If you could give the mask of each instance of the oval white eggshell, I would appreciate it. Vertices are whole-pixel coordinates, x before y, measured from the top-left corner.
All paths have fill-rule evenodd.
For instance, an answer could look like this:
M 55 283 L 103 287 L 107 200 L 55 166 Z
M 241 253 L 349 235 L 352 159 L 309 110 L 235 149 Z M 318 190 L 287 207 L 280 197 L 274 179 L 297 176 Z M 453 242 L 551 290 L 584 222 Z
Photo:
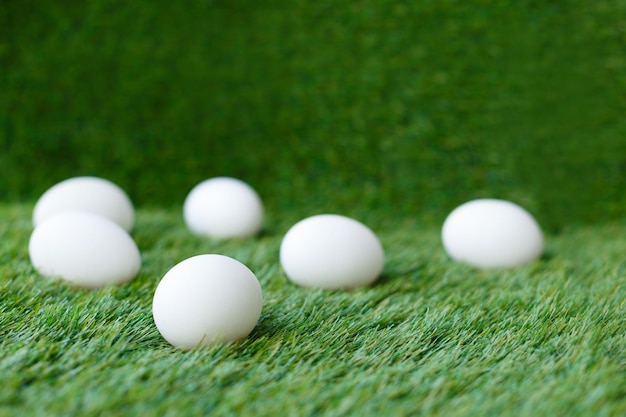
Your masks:
M 134 278 L 139 272 L 141 265 L 140 253 L 134 241 L 124 229 L 109 219 L 92 213 L 79 211 L 68 211 L 53 216 L 44 221 L 36 227 L 31 235 L 29 243 L 29 253 L 32 264 L 42 275 L 61 278 L 79 286 L 87 288 L 96 288 L 106 285 L 124 283 Z
M 445 250 L 452 259 L 483 269 L 493 269 L 517 267 L 532 262 L 541 256 L 544 246 L 543 234 L 539 225 L 531 214 L 517 204 L 508 201 L 495 199 L 478 199 L 466 203 L 453 210 L 445 220 L 442 230 L 442 239 Z
M 134 223 L 134 207 L 129 197 L 119 186 L 108 180 L 98 177 L 82 176 L 67 179 L 56 184 L 43 193 L 35 205 L 33 215 L 33 223 L 35 227 L 51 216 L 64 211 L 88 211 L 108 218 L 118 224 L 127 231 L 132 230 Z
M 261 228 L 264 212 L 262 201 L 254 189 L 239 179 L 227 177 L 216 177 L 204 181 L 195 186 L 186 197 L 183 208 L 183 215 L 185 223 L 193 234 L 222 239 L 229 238 L 242 238 L 256 235 Z
M 283 238 L 280 248 L 280 262 L 287 277 L 293 282 L 302 286 L 332 289 L 348 289 L 373 283 L 381 274 L 384 262 L 384 250 L 377 236 L 365 225 L 351 218 L 334 214 L 321 214 L 304 219 L 292 226 Z
M 261 287 L 255 275 L 241 262 L 226 256 L 214 254 L 206 254 L 191 257 L 177 264 L 166 273 L 158 285 L 153 298 L 153 317 L 158 330 L 167 341 L 177 347 L 186 350 L 212 343 L 230 342 L 245 338 L 254 328 L 260 317 L 263 300 Z

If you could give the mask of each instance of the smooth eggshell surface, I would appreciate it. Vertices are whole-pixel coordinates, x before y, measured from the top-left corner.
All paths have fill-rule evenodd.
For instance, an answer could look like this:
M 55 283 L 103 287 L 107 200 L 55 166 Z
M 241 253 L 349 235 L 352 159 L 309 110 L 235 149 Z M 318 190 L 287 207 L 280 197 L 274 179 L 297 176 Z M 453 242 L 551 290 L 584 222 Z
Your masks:
M 108 218 L 118 224 L 127 231 L 132 230 L 134 223 L 134 207 L 128 195 L 117 185 L 103 178 L 86 176 L 70 178 L 62 181 L 51 187 L 40 197 L 35 206 L 33 214 L 33 223 L 35 227 L 52 215 L 65 211 L 88 211 Z
M 227 177 L 216 177 L 204 181 L 195 186 L 186 197 L 183 208 L 183 216 L 186 224 L 193 234 L 222 239 L 229 238 L 243 238 L 252 236 L 258 233 L 262 224 L 264 212 L 262 202 L 256 191 L 247 184 L 239 179 Z
M 509 201 L 494 199 L 478 199 L 466 203 L 453 210 L 445 220 L 442 230 L 442 239 L 445 250 L 452 259 L 483 269 L 493 269 L 517 267 L 532 262 L 542 255 L 544 244 L 543 235 L 540 227 L 534 218 L 523 208 Z
M 373 283 L 382 272 L 384 261 L 384 251 L 376 235 L 367 227 L 358 221 L 348 217 L 332 214 L 323 214 L 304 219 L 292 226 L 283 238 L 280 248 L 280 261 L 285 273 L 290 280 L 302 286 L 332 289 L 348 289 Z
M 185 350 L 211 343 L 231 342 L 245 338 L 254 328 L 260 317 L 263 300 L 261 287 L 255 275 L 244 265 L 238 261 L 227 256 L 211 254 L 193 256 L 181 262 L 167 272 L 158 285 L 153 298 L 153 317 L 158 330 L 167 341 L 177 347 Z
M 106 218 L 92 213 L 77 211 L 69 211 L 52 216 L 37 226 L 31 235 L 29 243 L 29 254 L 33 266 L 43 275 L 61 278 L 82 287 L 93 288 L 126 282 L 134 278 L 141 268 L 141 256 L 136 244 L 127 232 L 117 224 Z

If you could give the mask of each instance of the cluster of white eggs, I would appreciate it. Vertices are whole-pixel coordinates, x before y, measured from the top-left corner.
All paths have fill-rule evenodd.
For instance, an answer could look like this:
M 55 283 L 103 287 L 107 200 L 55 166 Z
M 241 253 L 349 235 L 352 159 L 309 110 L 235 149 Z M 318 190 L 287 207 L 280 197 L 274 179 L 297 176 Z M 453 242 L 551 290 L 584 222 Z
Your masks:
M 130 234 L 134 224 L 134 208 L 130 199 L 120 187 L 105 179 L 93 177 L 78 177 L 66 180 L 55 185 L 46 191 L 37 202 L 34 208 L 33 217 L 34 230 L 29 240 L 29 252 L 32 263 L 39 272 L 45 275 L 60 277 L 83 287 L 94 288 L 109 284 L 116 284 L 126 282 L 134 278 L 140 270 L 141 262 L 140 252 Z
M 93 288 L 130 281 L 139 273 L 141 266 L 140 252 L 131 235 L 134 223 L 134 207 L 126 193 L 110 181 L 95 177 L 75 177 L 58 183 L 45 192 L 35 205 L 33 216 L 34 229 L 29 242 L 29 252 L 32 264 L 43 275 L 60 278 L 86 288 Z M 166 272 L 155 290 L 152 307 L 155 325 L 164 338 L 173 345 L 182 349 L 189 349 L 210 343 L 235 341 L 244 338 L 253 330 L 261 315 L 263 300 L 262 289 L 254 273 L 241 262 L 221 254 L 202 254 L 185 259 Z M 371 284 L 381 275 L 384 264 L 384 249 L 375 233 L 359 221 L 338 214 L 321 214 L 303 219 L 291 227 L 282 239 L 279 256 L 281 266 L 288 279 L 301 286 L 331 289 L 348 289 Z M 471 201 L 458 207 L 445 220 L 442 231 L 443 245 L 450 258 L 484 269 L 517 267 L 536 260 L 543 251 L 543 237 L 540 227 L 531 215 L 518 205 L 504 200 L 483 199 Z M 257 235 L 262 227 L 264 215 L 262 200 L 251 186 L 236 178 L 217 177 L 202 182 L 193 188 L 184 201 L 183 216 L 186 225 L 193 234 L 219 239 L 245 238 Z

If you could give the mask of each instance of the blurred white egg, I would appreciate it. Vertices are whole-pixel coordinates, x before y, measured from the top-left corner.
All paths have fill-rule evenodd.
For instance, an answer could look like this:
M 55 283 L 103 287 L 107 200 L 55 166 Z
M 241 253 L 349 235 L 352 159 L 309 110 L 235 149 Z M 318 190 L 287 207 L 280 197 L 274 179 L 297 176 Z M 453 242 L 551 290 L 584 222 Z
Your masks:
M 532 215 L 518 205 L 509 201 L 494 199 L 478 199 L 466 203 L 453 210 L 445 220 L 442 230 L 442 238 L 444 249 L 452 259 L 483 269 L 513 268 L 532 262 L 541 256 L 544 246 L 543 234 L 539 225 Z
M 183 215 L 185 223 L 193 234 L 222 239 L 231 238 L 242 238 L 254 236 L 258 233 L 262 225 L 264 211 L 262 202 L 255 190 L 246 183 L 236 178 L 224 177 L 216 177 L 204 181 L 195 186 L 186 197 L 183 208 Z
M 56 184 L 43 193 L 35 205 L 33 215 L 33 223 L 35 227 L 52 215 L 65 211 L 88 211 L 108 218 L 118 224 L 127 231 L 131 231 L 134 224 L 134 207 L 128 195 L 117 185 L 108 180 L 98 177 L 82 176 L 67 179 Z

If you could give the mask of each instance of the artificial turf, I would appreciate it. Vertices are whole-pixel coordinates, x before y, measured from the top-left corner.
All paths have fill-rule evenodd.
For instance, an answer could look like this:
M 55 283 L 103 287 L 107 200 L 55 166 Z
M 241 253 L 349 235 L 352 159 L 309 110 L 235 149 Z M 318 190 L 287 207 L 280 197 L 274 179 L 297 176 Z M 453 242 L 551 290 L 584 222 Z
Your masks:
M 143 416 L 214 415 L 303 415 L 553 416 L 560 415 L 616 416 L 626 414 L 626 366 L 625 275 L 626 222 L 566 228 L 558 234 L 548 233 L 545 257 L 528 266 L 508 271 L 481 272 L 449 260 L 440 245 L 439 228 L 416 217 L 391 218 L 383 212 L 346 213 L 361 217 L 377 233 L 387 252 L 384 274 L 375 285 L 346 292 L 299 288 L 287 281 L 278 262 L 278 250 L 283 233 L 305 212 L 282 215 L 269 211 L 264 232 L 257 238 L 219 242 L 192 236 L 183 225 L 180 209 L 139 209 L 133 235 L 143 254 L 143 269 L 130 284 L 87 291 L 37 275 L 29 263 L 27 246 L 30 233 L 32 204 L 4 204 L 0 206 L 0 415 L 139 415 Z M 242 261 L 256 273 L 265 294 L 262 318 L 251 335 L 241 342 L 183 352 L 171 347 L 159 334 L 151 318 L 151 298 L 161 276 L 176 263 L 198 253 L 222 253 Z
M 0 15 L 0 415 L 182 415 L 186 414 L 363 415 L 625 415 L 626 379 L 623 254 L 626 248 L 626 118 L 625 2 L 621 0 L 586 1 L 486 0 L 395 1 L 219 0 L 176 2 L 164 0 L 92 0 L 87 2 L 28 0 L 2 2 Z M 29 263 L 27 249 L 33 201 L 56 182 L 75 175 L 99 175 L 125 188 L 139 209 L 134 236 L 144 256 L 141 274 L 127 285 L 87 292 L 38 276 Z M 254 333 L 240 343 L 184 353 L 167 345 L 151 321 L 150 301 L 159 278 L 179 260 L 206 251 L 230 255 L 248 265 L 259 277 L 265 294 L 264 312 Z M 280 239 L 289 226 L 304 216 L 331 211 L 361 219 L 379 235 L 388 254 L 384 274 L 376 285 L 347 292 L 302 289 L 287 282 L 277 261 Z M 476 197 L 506 198 L 532 211 L 548 234 L 546 256 L 530 266 L 510 271 L 480 272 L 452 262 L 444 255 L 438 236 L 444 215 L 459 204 Z M 181 224 L 180 201 L 197 182 L 215 175 L 233 175 L 250 183 L 261 194 L 269 212 L 264 233 L 255 239 L 219 242 L 192 237 Z

